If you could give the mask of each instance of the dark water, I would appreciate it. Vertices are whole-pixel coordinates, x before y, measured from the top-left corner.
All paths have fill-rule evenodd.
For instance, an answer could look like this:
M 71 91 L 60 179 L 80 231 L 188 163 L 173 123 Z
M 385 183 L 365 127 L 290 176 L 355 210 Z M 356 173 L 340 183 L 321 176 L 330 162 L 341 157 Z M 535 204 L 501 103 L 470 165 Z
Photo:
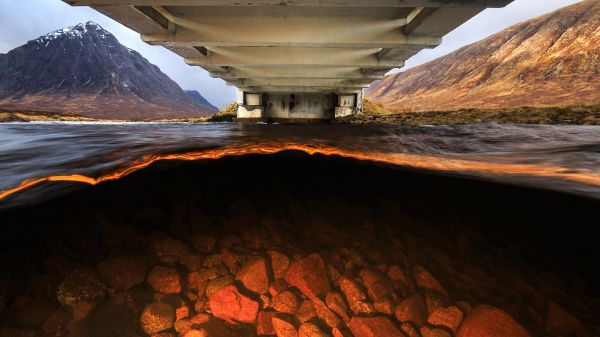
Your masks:
M 82 268 L 94 270 L 116 257 L 141 256 L 151 270 L 165 262 L 157 260 L 157 242 L 177 242 L 174 247 L 194 247 L 204 270 L 217 259 L 219 274 L 234 278 L 243 262 L 275 249 L 294 259 L 319 253 L 335 271 L 321 279 L 337 287 L 336 274 L 359 280 L 362 268 L 397 266 L 417 283 L 423 267 L 443 286 L 442 294 L 409 287 L 395 287 L 390 306 L 396 307 L 409 296 L 426 296 L 426 307 L 458 305 L 460 300 L 472 307 L 492 306 L 504 311 L 532 336 L 600 336 L 600 276 L 596 270 L 600 259 L 595 231 L 600 200 L 600 127 L 483 125 L 447 127 L 414 127 L 329 125 L 307 126 L 212 124 L 0 124 L 0 214 L 0 271 L 0 327 L 0 336 L 34 335 L 29 318 L 46 308 L 65 310 L 56 287 Z M 60 332 L 83 327 L 94 337 L 144 335 L 138 317 L 145 306 L 163 297 L 149 283 L 149 279 L 123 292 L 113 289 L 86 318 L 43 325 Z M 210 323 L 197 328 L 220 328 L 210 336 L 256 336 L 256 324 L 228 324 L 210 317 Z M 187 288 L 185 283 L 177 299 L 183 298 L 193 313 L 212 316 L 212 309 L 207 311 L 204 291 Z M 200 266 L 176 264 L 176 270 L 185 281 Z M 122 296 L 131 296 L 135 305 L 122 308 Z M 225 266 L 225 257 L 233 256 L 239 262 Z M 395 324 L 402 320 L 388 313 L 383 315 Z M 320 327 L 328 333 L 332 330 L 319 319 Z M 548 308 L 560 306 L 558 318 Z M 491 319 L 484 323 L 493 328 L 497 322 Z M 467 316 L 477 310 L 462 309 Z
M 222 154 L 255 153 L 265 149 L 268 154 L 278 149 L 316 149 L 323 154 L 335 154 L 450 174 L 456 174 L 573 193 L 600 199 L 600 126 L 534 126 L 510 125 L 426 126 L 422 127 L 329 125 L 309 126 L 212 124 L 161 124 L 151 123 L 129 124 L 107 123 L 0 123 L 0 191 L 9 191 L 32 179 L 76 174 L 92 178 L 97 178 L 148 160 L 149 156 L 175 154 L 194 153 L 195 158 L 209 153 L 211 158 Z M 0 208 L 34 202 L 81 183 L 62 184 L 57 182 L 43 182 L 17 192 L 6 194 L 0 201 Z

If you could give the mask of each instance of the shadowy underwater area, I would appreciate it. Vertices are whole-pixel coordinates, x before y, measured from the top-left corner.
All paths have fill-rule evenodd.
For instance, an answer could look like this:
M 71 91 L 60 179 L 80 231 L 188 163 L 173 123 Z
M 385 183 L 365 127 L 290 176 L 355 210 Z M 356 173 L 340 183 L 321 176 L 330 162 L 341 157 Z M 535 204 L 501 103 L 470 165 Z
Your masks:
M 600 334 L 600 300 L 596 230 L 599 201 L 572 195 L 448 176 L 344 158 L 288 151 L 277 155 L 251 155 L 190 162 L 162 162 L 119 180 L 79 189 L 44 203 L 0 212 L 0 336 L 267 336 L 474 336 L 591 336 Z

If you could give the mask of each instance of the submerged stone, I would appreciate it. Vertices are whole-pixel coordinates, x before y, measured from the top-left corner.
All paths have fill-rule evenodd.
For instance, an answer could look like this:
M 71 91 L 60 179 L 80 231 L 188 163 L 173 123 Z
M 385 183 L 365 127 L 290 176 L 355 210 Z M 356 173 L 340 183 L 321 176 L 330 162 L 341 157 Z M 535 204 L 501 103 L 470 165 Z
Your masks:
M 330 290 L 330 286 L 326 268 L 323 260 L 320 255 L 315 253 L 293 262 L 290 266 L 285 274 L 285 279 L 287 283 L 295 287 L 307 297 L 312 298 L 326 294 Z
M 529 333 L 506 312 L 498 308 L 487 305 L 481 305 L 472 309 L 467 315 L 463 322 L 460 326 L 456 334 L 457 337 L 504 337 L 508 336 L 515 337 L 530 337 Z
M 240 293 L 235 285 L 228 285 L 219 290 L 210 297 L 209 302 L 211 311 L 214 316 L 229 321 L 235 321 L 245 323 L 255 323 L 260 304 L 256 301 Z
M 141 326 L 145 333 L 152 335 L 172 328 L 176 317 L 174 308 L 166 303 L 156 302 L 146 306 L 142 312 L 140 319 Z

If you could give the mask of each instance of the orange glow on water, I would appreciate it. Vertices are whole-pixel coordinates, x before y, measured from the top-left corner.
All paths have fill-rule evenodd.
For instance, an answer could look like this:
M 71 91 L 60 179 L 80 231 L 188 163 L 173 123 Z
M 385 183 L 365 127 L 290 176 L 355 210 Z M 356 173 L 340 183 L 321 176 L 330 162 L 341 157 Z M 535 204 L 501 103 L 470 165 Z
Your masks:
M 108 181 L 120 179 L 130 174 L 145 168 L 158 161 L 171 160 L 178 160 L 189 161 L 207 159 L 217 159 L 228 156 L 238 156 L 250 154 L 266 155 L 292 150 L 301 151 L 311 155 L 317 154 L 328 155 L 333 155 L 367 161 L 379 162 L 408 167 L 446 172 L 479 173 L 497 175 L 523 175 L 528 176 L 561 179 L 600 187 L 600 173 L 573 172 L 559 166 L 551 166 L 524 164 L 489 163 L 469 160 L 452 159 L 433 156 L 410 154 L 365 152 L 344 149 L 328 146 L 310 145 L 295 143 L 260 143 L 262 144 L 240 145 L 216 149 L 175 154 L 153 155 L 145 157 L 123 168 L 96 178 L 78 174 L 49 176 L 25 180 L 19 186 L 0 192 L 0 200 L 23 190 L 30 188 L 43 182 L 78 182 L 93 185 Z

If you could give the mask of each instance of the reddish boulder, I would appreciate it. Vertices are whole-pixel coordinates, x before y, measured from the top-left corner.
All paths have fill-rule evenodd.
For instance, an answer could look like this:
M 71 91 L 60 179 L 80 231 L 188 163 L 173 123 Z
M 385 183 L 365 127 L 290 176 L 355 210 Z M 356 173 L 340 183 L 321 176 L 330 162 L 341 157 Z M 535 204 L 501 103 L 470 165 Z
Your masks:
M 298 308 L 299 303 L 297 297 L 290 291 L 284 291 L 274 296 L 271 301 L 271 306 L 276 310 L 283 313 L 294 314 Z
M 230 272 L 235 274 L 240 268 L 240 264 L 243 262 L 245 257 L 240 253 L 236 251 L 225 248 L 221 250 L 220 257 L 221 255 L 221 260 L 225 266 L 229 269 Z
M 194 249 L 200 253 L 204 254 L 208 254 L 214 251 L 216 247 L 217 243 L 214 237 L 204 234 L 193 234 L 189 239 Z
M 222 276 L 210 281 L 206 287 L 206 297 L 209 298 L 215 293 L 222 288 L 233 283 L 234 279 L 233 275 L 228 274 L 223 276 Z
M 329 308 L 334 312 L 340 316 L 344 321 L 349 321 L 348 311 L 348 307 L 346 303 L 341 294 L 334 292 L 328 292 L 326 296 L 326 303 Z
M 333 337 L 353 337 L 352 334 L 347 328 L 343 327 L 336 327 L 332 329 L 332 333 Z
M 371 284 L 368 288 L 368 294 L 370 298 L 374 301 L 376 301 L 382 298 L 393 295 L 393 289 L 390 283 L 385 280 L 380 280 Z
M 419 331 L 414 325 L 413 323 L 407 322 L 400 322 L 400 327 L 406 336 L 411 337 L 422 337 L 420 332 Z
M 185 266 L 188 271 L 195 271 L 201 268 L 202 268 L 204 260 L 202 256 L 193 254 L 191 255 L 186 255 L 181 257 L 179 261 L 181 265 Z
M 403 285 L 407 288 L 409 288 L 410 282 L 408 278 L 406 276 L 404 272 L 400 267 L 396 265 L 392 265 L 388 270 L 387 274 L 389 278 L 393 281 L 399 282 L 399 283 Z
M 184 304 L 182 304 L 175 309 L 176 313 L 176 321 L 177 321 L 188 318 L 190 314 L 190 310 L 188 306 Z
M 273 317 L 272 322 L 277 337 L 298 337 L 298 333 L 293 324 L 281 318 L 277 317 Z
M 448 295 L 445 289 L 441 285 L 426 269 L 421 266 L 414 267 L 413 273 L 417 287 L 434 293 L 440 295 L 443 299 L 447 299 Z
M 312 301 L 317 315 L 321 320 L 325 322 L 326 325 L 332 328 L 339 326 L 342 322 L 342 320 L 322 301 L 318 298 L 314 298 Z
M 555 335 L 559 336 L 561 335 L 586 337 L 590 336 L 590 332 L 586 328 L 579 319 L 572 315 L 557 304 L 549 301 L 546 316 L 545 331 L 551 335 Z
M 166 234 L 157 232 L 151 234 L 151 238 L 149 246 L 149 250 L 152 257 L 162 263 L 168 265 L 173 266 L 179 262 L 185 256 L 193 254 L 193 250 L 184 243 L 173 238 Z
M 350 321 L 349 328 L 355 337 L 404 337 L 404 335 L 387 317 L 355 317 Z
M 212 314 L 216 317 L 229 321 L 235 321 L 245 323 L 254 323 L 256 319 L 260 303 L 240 293 L 236 286 L 232 285 L 227 285 L 214 293 L 209 299 L 209 303 Z
M 374 304 L 374 307 L 377 312 L 383 313 L 389 315 L 393 315 L 394 313 L 394 305 L 392 301 L 388 298 L 387 297 L 385 298 L 381 298 L 377 300 Z
M 462 320 L 463 316 L 462 311 L 458 308 L 454 306 L 451 306 L 446 308 L 442 307 L 438 308 L 431 313 L 428 318 L 428 323 L 435 326 L 442 326 L 450 328 L 455 333 Z
M 311 254 L 311 255 L 293 262 L 290 266 L 285 274 L 285 278 L 286 282 L 300 290 L 303 294 L 311 299 L 325 294 L 330 290 L 330 286 L 326 268 L 323 260 L 319 254 Z
M 452 337 L 451 333 L 441 328 L 438 328 L 425 326 L 420 329 L 421 335 L 423 337 Z
M 427 316 L 427 309 L 426 304 L 422 296 L 418 294 L 414 294 L 403 301 L 396 307 L 394 313 L 398 321 L 403 322 L 411 322 L 419 326 L 421 326 L 425 324 Z
M 289 287 L 286 282 L 282 279 L 277 279 L 279 280 L 276 280 L 270 285 L 269 290 L 269 294 L 273 296 L 277 295 L 277 294 L 287 290 Z
M 158 302 L 147 305 L 142 312 L 140 319 L 140 323 L 143 330 L 147 335 L 152 335 L 172 328 L 175 321 L 175 310 L 169 304 Z
M 257 335 L 261 336 L 264 335 L 274 335 L 275 331 L 272 323 L 272 319 L 278 314 L 275 312 L 262 311 L 258 313 L 257 320 Z
M 203 329 L 191 329 L 181 336 L 184 337 L 207 337 L 209 336 L 207 331 Z
M 299 337 L 328 337 L 329 335 L 322 331 L 316 324 L 310 323 L 303 323 L 300 327 L 298 331 L 298 333 Z
M 182 290 L 180 276 L 177 270 L 173 268 L 164 267 L 160 266 L 155 266 L 152 270 L 148 276 L 148 282 L 154 290 L 163 294 L 179 294 Z
M 316 310 L 311 300 L 304 300 L 306 301 L 302 302 L 295 314 L 295 318 L 302 323 L 308 321 L 317 316 Z
M 375 311 L 373 305 L 367 301 L 367 296 L 361 288 L 359 284 L 353 280 L 346 278 L 341 278 L 339 282 L 340 289 L 344 294 L 351 310 L 355 315 L 367 314 L 371 314 Z
M 95 267 L 101 279 L 111 288 L 121 290 L 126 290 L 134 286 L 144 282 L 148 266 L 146 259 L 142 256 L 126 255 L 107 259 L 101 262 Z
M 431 293 L 425 293 L 424 296 L 427 309 L 427 315 L 431 315 L 433 312 L 439 308 L 443 307 L 444 305 L 443 301 L 439 298 Z
M 285 255 L 275 250 L 268 251 L 270 257 L 273 274 L 275 280 L 283 278 L 290 264 L 289 258 Z
M 509 315 L 504 311 L 495 307 L 487 305 L 481 305 L 476 307 L 469 312 L 456 333 L 456 337 L 504 337 L 508 336 L 515 337 L 530 337 L 529 333 Z
M 81 268 L 75 270 L 67 275 L 63 281 L 59 286 L 57 290 L 57 299 L 62 303 L 69 306 L 73 306 L 80 303 L 96 303 L 104 299 L 106 292 L 106 285 L 98 280 L 95 271 L 89 268 Z
M 268 292 L 270 279 L 269 278 L 269 271 L 267 262 L 265 257 L 260 257 L 251 260 L 244 265 L 237 273 L 236 278 L 238 280 L 243 284 L 245 288 L 256 293 L 263 294 Z
M 202 268 L 189 274 L 188 275 L 187 280 L 189 288 L 195 290 L 197 295 L 201 297 L 205 292 L 209 281 L 215 279 L 219 277 L 219 272 L 217 268 Z

